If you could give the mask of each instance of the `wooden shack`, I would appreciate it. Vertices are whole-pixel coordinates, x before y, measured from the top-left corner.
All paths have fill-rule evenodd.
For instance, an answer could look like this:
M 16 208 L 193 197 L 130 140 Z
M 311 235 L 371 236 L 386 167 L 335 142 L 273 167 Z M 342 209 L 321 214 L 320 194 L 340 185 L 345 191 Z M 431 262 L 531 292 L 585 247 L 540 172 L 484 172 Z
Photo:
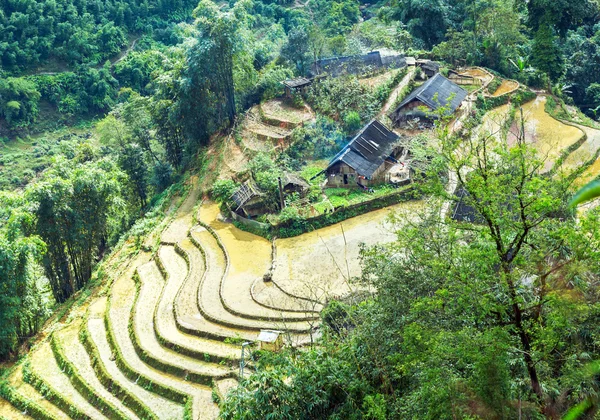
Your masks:
M 395 125 L 398 126 L 407 121 L 415 119 L 430 121 L 437 118 L 430 113 L 443 107 L 446 108 L 445 113 L 448 115 L 453 114 L 461 105 L 464 100 L 467 96 L 467 91 L 438 73 L 408 95 L 389 116 Z
M 252 179 L 250 179 L 243 184 L 232 194 L 231 199 L 237 206 L 234 210 L 234 212 L 239 214 L 243 212 L 243 215 L 247 217 L 253 217 L 265 213 L 263 202 L 264 194 L 258 187 Z
M 420 59 L 416 61 L 416 66 L 421 68 L 424 74 L 429 78 L 430 78 L 434 76 L 439 73 L 440 68 L 440 64 L 434 61 L 428 60 L 424 60 Z
M 280 350 L 283 346 L 283 339 L 281 331 L 273 330 L 261 330 L 257 339 L 258 345 L 259 350 L 264 350 L 276 352 Z
M 285 173 L 282 179 L 282 185 L 284 193 L 297 193 L 301 196 L 304 196 L 307 192 L 310 186 L 307 181 L 295 174 L 291 173 Z
M 399 144 L 400 137 L 375 119 L 366 126 L 331 160 L 327 168 L 323 171 L 327 177 L 326 187 L 360 187 L 364 188 L 389 181 L 387 176 L 390 169 L 399 163 L 397 159 L 405 151 Z
M 293 93 L 304 93 L 305 89 L 313 83 L 313 79 L 303 78 L 305 77 L 298 77 L 300 78 L 286 80 L 281 82 L 283 84 L 285 91 L 285 95 L 287 98 L 291 98 Z

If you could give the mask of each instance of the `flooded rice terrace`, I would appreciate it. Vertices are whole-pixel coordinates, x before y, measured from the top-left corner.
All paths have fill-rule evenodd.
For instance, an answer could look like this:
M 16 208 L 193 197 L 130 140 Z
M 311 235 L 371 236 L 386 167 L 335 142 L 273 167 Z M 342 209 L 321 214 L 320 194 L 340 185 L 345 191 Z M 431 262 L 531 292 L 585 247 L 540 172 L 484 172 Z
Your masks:
M 201 221 L 212 227 L 219 236 L 230 260 L 227 284 L 223 291 L 229 290 L 230 299 L 235 299 L 234 295 L 240 290 L 250 288 L 258 281 L 262 282 L 263 275 L 273 266 L 273 282 L 287 294 L 323 301 L 330 296 L 342 296 L 350 292 L 352 286 L 347 279 L 359 276 L 361 272 L 359 253 L 361 244 L 368 246 L 392 242 L 396 237 L 394 233 L 399 226 L 390 222 L 389 215 L 395 212 L 401 221 L 415 218 L 417 211 L 424 208 L 423 201 L 410 201 L 361 215 L 327 227 L 291 238 L 279 239 L 275 241 L 275 261 L 272 260 L 272 243 L 264 238 L 238 229 L 233 224 L 224 222 L 218 206 L 212 202 L 203 204 L 199 213 Z

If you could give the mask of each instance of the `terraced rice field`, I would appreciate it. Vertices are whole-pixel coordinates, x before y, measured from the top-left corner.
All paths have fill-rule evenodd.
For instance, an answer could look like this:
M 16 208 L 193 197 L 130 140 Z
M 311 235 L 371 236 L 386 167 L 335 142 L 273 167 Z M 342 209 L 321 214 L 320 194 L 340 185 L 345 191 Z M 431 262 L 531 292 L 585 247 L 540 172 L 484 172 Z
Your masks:
M 488 73 L 478 68 L 469 68 L 459 74 L 463 75 L 473 77 L 480 79 L 484 84 L 493 79 L 493 76 L 492 76 Z
M 519 88 L 519 86 L 518 82 L 510 80 L 505 79 L 497 89 L 492 95 L 494 97 L 502 96 L 503 95 L 511 92 Z
M 523 106 L 523 115 L 525 122 L 525 141 L 537 149 L 540 159 L 545 160 L 544 169 L 546 171 L 552 169 L 556 160 L 564 153 L 564 151 L 581 139 L 584 134 L 579 128 L 568 125 L 558 121 L 545 112 L 546 97 L 540 96 Z M 519 133 L 520 119 L 518 115 L 510 130 L 508 137 L 509 144 L 514 144 L 517 140 L 515 133 Z
M 296 108 L 284 100 L 279 99 L 275 99 L 251 108 L 246 114 L 239 137 L 241 144 L 242 151 L 252 154 L 258 152 L 272 152 L 278 150 L 283 150 L 289 146 L 289 142 L 291 135 L 293 129 L 313 119 L 314 116 L 308 107 Z
M 255 342 L 261 329 L 278 329 L 284 331 L 288 344 L 301 345 L 318 335 L 318 313 L 323 306 L 312 298 L 311 291 L 320 288 L 338 296 L 348 292 L 347 283 L 336 274 L 341 265 L 346 275 L 355 276 L 361 272 L 356 260 L 360 243 L 374 244 L 394 240 L 391 224 L 382 224 L 392 209 L 380 210 L 298 238 L 277 241 L 274 252 L 271 242 L 237 229 L 221 220 L 218 207 L 208 201 L 195 208 L 200 201 L 198 190 L 194 188 L 162 234 L 157 253 L 141 252 L 122 265 L 118 275 L 106 291 L 93 297 L 88 304 L 72 312 L 65 323 L 57 323 L 52 330 L 10 374 L 0 402 L 0 418 L 83 419 L 215 419 L 218 415 L 217 401 L 237 385 L 241 340 Z M 276 282 L 263 282 L 263 274 L 276 266 Z M 420 203 L 406 203 L 392 208 L 414 210 Z M 347 246 L 343 249 L 342 224 Z

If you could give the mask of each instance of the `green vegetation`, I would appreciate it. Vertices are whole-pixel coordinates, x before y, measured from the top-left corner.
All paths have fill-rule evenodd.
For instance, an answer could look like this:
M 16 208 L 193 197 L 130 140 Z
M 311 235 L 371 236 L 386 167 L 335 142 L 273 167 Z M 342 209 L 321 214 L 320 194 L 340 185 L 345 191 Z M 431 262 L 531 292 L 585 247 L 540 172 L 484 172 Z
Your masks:
M 364 272 L 358 283 L 376 290 L 372 296 L 345 304 L 332 302 L 322 315 L 325 335 L 319 345 L 302 352 L 290 351 L 277 356 L 261 354 L 256 372 L 221 405 L 223 418 L 366 418 L 483 418 L 550 417 L 595 394 L 596 380 L 586 364 L 596 359 L 597 297 L 593 283 L 600 259 L 597 250 L 600 243 L 597 210 L 577 220 L 567 206 L 569 181 L 539 175 L 542 163 L 522 140 L 510 148 L 485 135 L 475 138 L 470 132 L 457 136 L 439 133 L 445 147 L 427 166 L 423 189 L 435 197 L 446 198 L 446 185 L 436 174 L 449 169 L 458 173 L 458 186 L 467 192 L 466 201 L 482 219 L 481 225 L 447 220 L 441 223 L 435 214 L 424 213 L 419 222 L 399 230 L 396 243 L 363 250 Z M 479 151 L 494 148 L 493 156 Z M 592 408 L 593 396 L 585 402 Z
M 126 258 L 139 251 L 155 252 L 159 237 L 143 244 L 147 232 L 160 225 L 187 175 L 198 174 L 198 184 L 226 209 L 239 185 L 251 177 L 263 194 L 264 214 L 256 219 L 271 226 L 256 233 L 285 239 L 373 210 L 426 195 L 427 213 L 398 232 L 397 242 L 362 250 L 363 275 L 352 284 L 370 292 L 328 303 L 322 317 L 323 339 L 302 351 L 289 349 L 278 355 L 261 352 L 252 374 L 227 398 L 219 398 L 222 418 L 559 418 L 573 406 L 590 418 L 598 414 L 598 375 L 587 366 L 599 358 L 597 275 L 600 268 L 598 210 L 578 215 L 570 206 L 572 175 L 564 181 L 554 169 L 541 174 L 543 165 L 518 132 L 510 145 L 476 134 L 475 125 L 489 110 L 511 102 L 508 129 L 517 106 L 537 97 L 528 87 L 547 90 L 546 112 L 555 117 L 595 128 L 600 99 L 600 7 L 597 0 L 393 0 L 371 3 L 360 0 L 146 1 L 0 0 L 0 360 L 15 361 L 24 342 L 35 336 L 55 308 L 66 312 L 75 294 L 80 303 L 111 278 L 103 272 L 105 257 L 127 242 Z M 282 79 L 312 76 L 312 63 L 326 57 L 361 54 L 384 47 L 412 56 L 442 61 L 442 73 L 460 66 L 484 66 L 498 76 L 486 89 L 491 95 L 504 79 L 518 80 L 523 86 L 510 94 L 492 98 L 481 92 L 459 132 L 445 130 L 441 122 L 434 138 L 411 146 L 415 183 L 404 187 L 376 186 L 370 191 L 322 187 L 321 171 L 346 142 L 379 113 L 400 81 L 408 74 L 406 69 L 319 78 L 302 94 L 295 93 L 289 102 L 306 108 L 308 117 L 293 125 L 247 112 L 252 106 L 283 95 Z M 116 363 L 130 380 L 186 406 L 186 416 L 192 416 L 191 398 L 183 392 L 139 374 L 120 353 L 107 317 L 107 332 Z M 436 202 L 459 200 L 447 192 L 449 171 L 455 175 L 464 200 L 482 224 L 440 220 Z M 129 393 L 112 382 L 82 322 L 82 337 L 97 375 L 120 399 Z M 20 409 L 42 419 L 53 417 L 2 381 L 0 394 Z M 242 137 L 249 122 L 278 134 L 263 150 Z M 302 192 L 288 192 L 281 203 L 278 180 L 289 174 L 300 176 L 309 184 Z M 185 368 L 145 354 L 142 359 L 155 368 L 182 377 L 190 376 Z M 26 361 L 23 367 L 26 379 L 42 390 L 47 386 Z M 574 204 L 598 196 L 597 182 L 582 189 Z M 154 417 L 144 401 L 127 400 L 130 409 Z M 559 164 L 591 138 L 584 138 L 559 154 Z M 67 410 L 70 402 L 51 388 L 47 397 Z M 396 105 L 418 85 L 412 80 L 397 93 Z M 94 398 L 83 378 L 74 377 L 78 390 Z M 593 164 L 600 150 L 592 150 L 579 171 Z M 210 353 L 195 349 L 187 353 L 214 362 Z M 132 329 L 130 338 L 140 354 L 143 347 Z M 190 375 L 197 383 L 212 384 L 212 378 Z M 98 404 L 118 417 L 117 409 L 99 400 Z M 176 351 L 184 348 L 173 343 L 160 343 Z M 61 354 L 60 342 L 53 341 L 54 353 Z M 65 358 L 60 367 L 73 371 Z

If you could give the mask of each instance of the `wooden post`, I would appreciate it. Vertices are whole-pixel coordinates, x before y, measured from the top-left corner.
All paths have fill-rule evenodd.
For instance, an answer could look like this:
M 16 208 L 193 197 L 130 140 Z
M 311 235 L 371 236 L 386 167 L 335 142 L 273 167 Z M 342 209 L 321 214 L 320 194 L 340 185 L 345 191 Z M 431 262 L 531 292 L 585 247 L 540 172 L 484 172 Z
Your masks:
M 284 199 L 282 182 L 281 177 L 278 177 L 279 190 L 280 206 L 282 211 L 285 207 L 285 203 Z

